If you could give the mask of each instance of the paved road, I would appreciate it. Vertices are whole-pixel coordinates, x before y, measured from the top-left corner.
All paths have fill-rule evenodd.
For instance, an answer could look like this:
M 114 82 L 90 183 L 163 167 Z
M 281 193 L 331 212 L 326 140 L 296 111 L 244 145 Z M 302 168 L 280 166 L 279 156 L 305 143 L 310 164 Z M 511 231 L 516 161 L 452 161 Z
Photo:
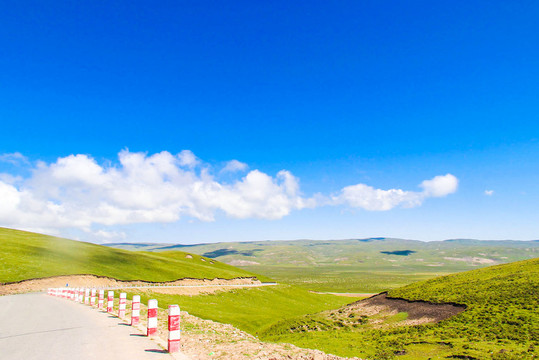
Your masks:
M 98 310 L 65 299 L 53 297 L 40 293 L 6 296 L 0 296 L 0 359 L 5 360 L 32 360 L 36 359 L 79 360 L 93 359 L 136 360 L 169 360 L 182 358 L 181 354 L 173 358 L 170 354 L 164 352 L 156 343 L 145 337 L 141 336 L 137 330 L 121 323 L 118 319 Z

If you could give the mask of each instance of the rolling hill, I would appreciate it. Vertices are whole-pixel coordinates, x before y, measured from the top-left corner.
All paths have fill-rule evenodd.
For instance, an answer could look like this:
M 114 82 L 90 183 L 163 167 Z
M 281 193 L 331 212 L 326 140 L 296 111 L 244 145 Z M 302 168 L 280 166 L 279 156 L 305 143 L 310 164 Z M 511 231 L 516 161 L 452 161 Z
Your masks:
M 183 278 L 223 278 L 228 279 L 240 277 L 257 277 L 262 280 L 266 278 L 248 271 L 237 268 L 206 257 L 179 251 L 168 251 L 156 253 L 146 252 L 135 252 L 40 234 L 4 228 L 0 228 L 0 283 L 6 283 L 15 282 L 27 279 L 40 278 L 62 275 L 89 274 L 109 277 L 121 280 L 142 280 L 156 282 L 177 280 Z
M 309 240 L 244 242 L 188 245 L 160 244 L 110 244 L 109 246 L 133 250 L 159 251 L 184 250 L 221 261 L 257 273 L 262 273 L 279 281 L 318 291 L 372 293 L 389 290 L 417 281 L 482 267 L 533 258 L 539 256 L 539 241 L 494 241 L 461 239 L 429 242 L 389 238 L 357 239 L 321 241 Z

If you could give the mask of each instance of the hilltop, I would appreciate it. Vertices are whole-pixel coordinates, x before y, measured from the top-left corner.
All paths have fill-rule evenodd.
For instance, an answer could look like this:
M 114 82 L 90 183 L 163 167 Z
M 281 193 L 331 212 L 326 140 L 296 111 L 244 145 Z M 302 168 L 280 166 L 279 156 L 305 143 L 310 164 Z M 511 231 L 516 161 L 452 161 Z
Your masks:
M 267 279 L 251 272 L 234 267 L 206 257 L 179 251 L 168 251 L 156 253 L 146 252 L 136 252 L 34 233 L 4 228 L 0 228 L 0 283 L 7 283 L 30 279 L 66 275 L 88 274 L 112 278 L 120 280 L 141 280 L 155 282 L 172 281 L 183 278 L 211 279 L 218 278 L 228 279 L 244 277 L 256 277 L 260 279 Z

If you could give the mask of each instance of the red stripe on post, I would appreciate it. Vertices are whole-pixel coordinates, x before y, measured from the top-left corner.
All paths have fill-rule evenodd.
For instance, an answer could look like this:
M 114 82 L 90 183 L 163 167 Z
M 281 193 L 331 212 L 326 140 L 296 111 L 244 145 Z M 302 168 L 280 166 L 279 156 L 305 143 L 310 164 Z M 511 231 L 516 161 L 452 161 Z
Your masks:
M 148 301 L 148 311 L 147 332 L 147 336 L 151 336 L 156 335 L 157 331 L 157 307 L 158 303 L 156 299 L 152 299 Z
M 168 341 L 168 352 L 171 353 L 179 352 L 180 348 L 180 309 L 178 305 L 170 305 L 168 309 L 168 328 L 169 332 Z
M 132 301 L 132 305 L 131 322 L 131 326 L 134 326 L 139 324 L 140 314 L 140 296 L 138 295 L 134 295 Z
M 97 289 L 93 288 L 91 290 L 90 304 L 91 306 L 95 306 L 96 302 L 96 290 Z
M 113 311 L 114 292 L 115 291 L 108 291 L 107 313 L 108 311 L 109 313 Z
M 104 290 L 99 290 L 98 307 L 98 309 L 103 309 L 104 303 Z
M 119 300 L 119 305 L 118 316 L 119 318 L 123 318 L 125 317 L 126 307 L 126 293 L 120 293 Z

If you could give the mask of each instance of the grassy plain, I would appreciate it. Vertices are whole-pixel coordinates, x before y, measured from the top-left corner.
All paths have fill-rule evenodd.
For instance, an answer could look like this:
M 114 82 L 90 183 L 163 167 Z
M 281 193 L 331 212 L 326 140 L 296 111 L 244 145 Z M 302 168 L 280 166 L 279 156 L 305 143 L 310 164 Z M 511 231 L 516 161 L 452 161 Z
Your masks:
M 269 280 L 268 278 L 204 257 L 179 251 L 174 251 L 154 253 L 150 252 L 134 252 L 34 233 L 4 228 L 0 228 L 0 283 L 14 282 L 27 279 L 48 277 L 57 275 L 90 274 L 110 277 L 122 280 L 170 281 L 182 278 L 223 278 L 248 277 L 255 276 L 264 281 Z
M 450 272 L 441 272 L 432 270 L 427 272 L 428 269 L 417 269 L 420 271 L 414 274 L 413 269 L 405 268 L 394 268 L 382 266 L 375 267 L 369 269 L 365 266 L 352 266 L 326 265 L 324 266 L 308 267 L 288 266 L 290 267 L 266 266 L 247 266 L 242 268 L 249 271 L 257 273 L 262 273 L 280 282 L 297 286 L 306 289 L 323 292 L 362 293 L 376 293 L 403 286 L 414 282 L 448 274 Z

